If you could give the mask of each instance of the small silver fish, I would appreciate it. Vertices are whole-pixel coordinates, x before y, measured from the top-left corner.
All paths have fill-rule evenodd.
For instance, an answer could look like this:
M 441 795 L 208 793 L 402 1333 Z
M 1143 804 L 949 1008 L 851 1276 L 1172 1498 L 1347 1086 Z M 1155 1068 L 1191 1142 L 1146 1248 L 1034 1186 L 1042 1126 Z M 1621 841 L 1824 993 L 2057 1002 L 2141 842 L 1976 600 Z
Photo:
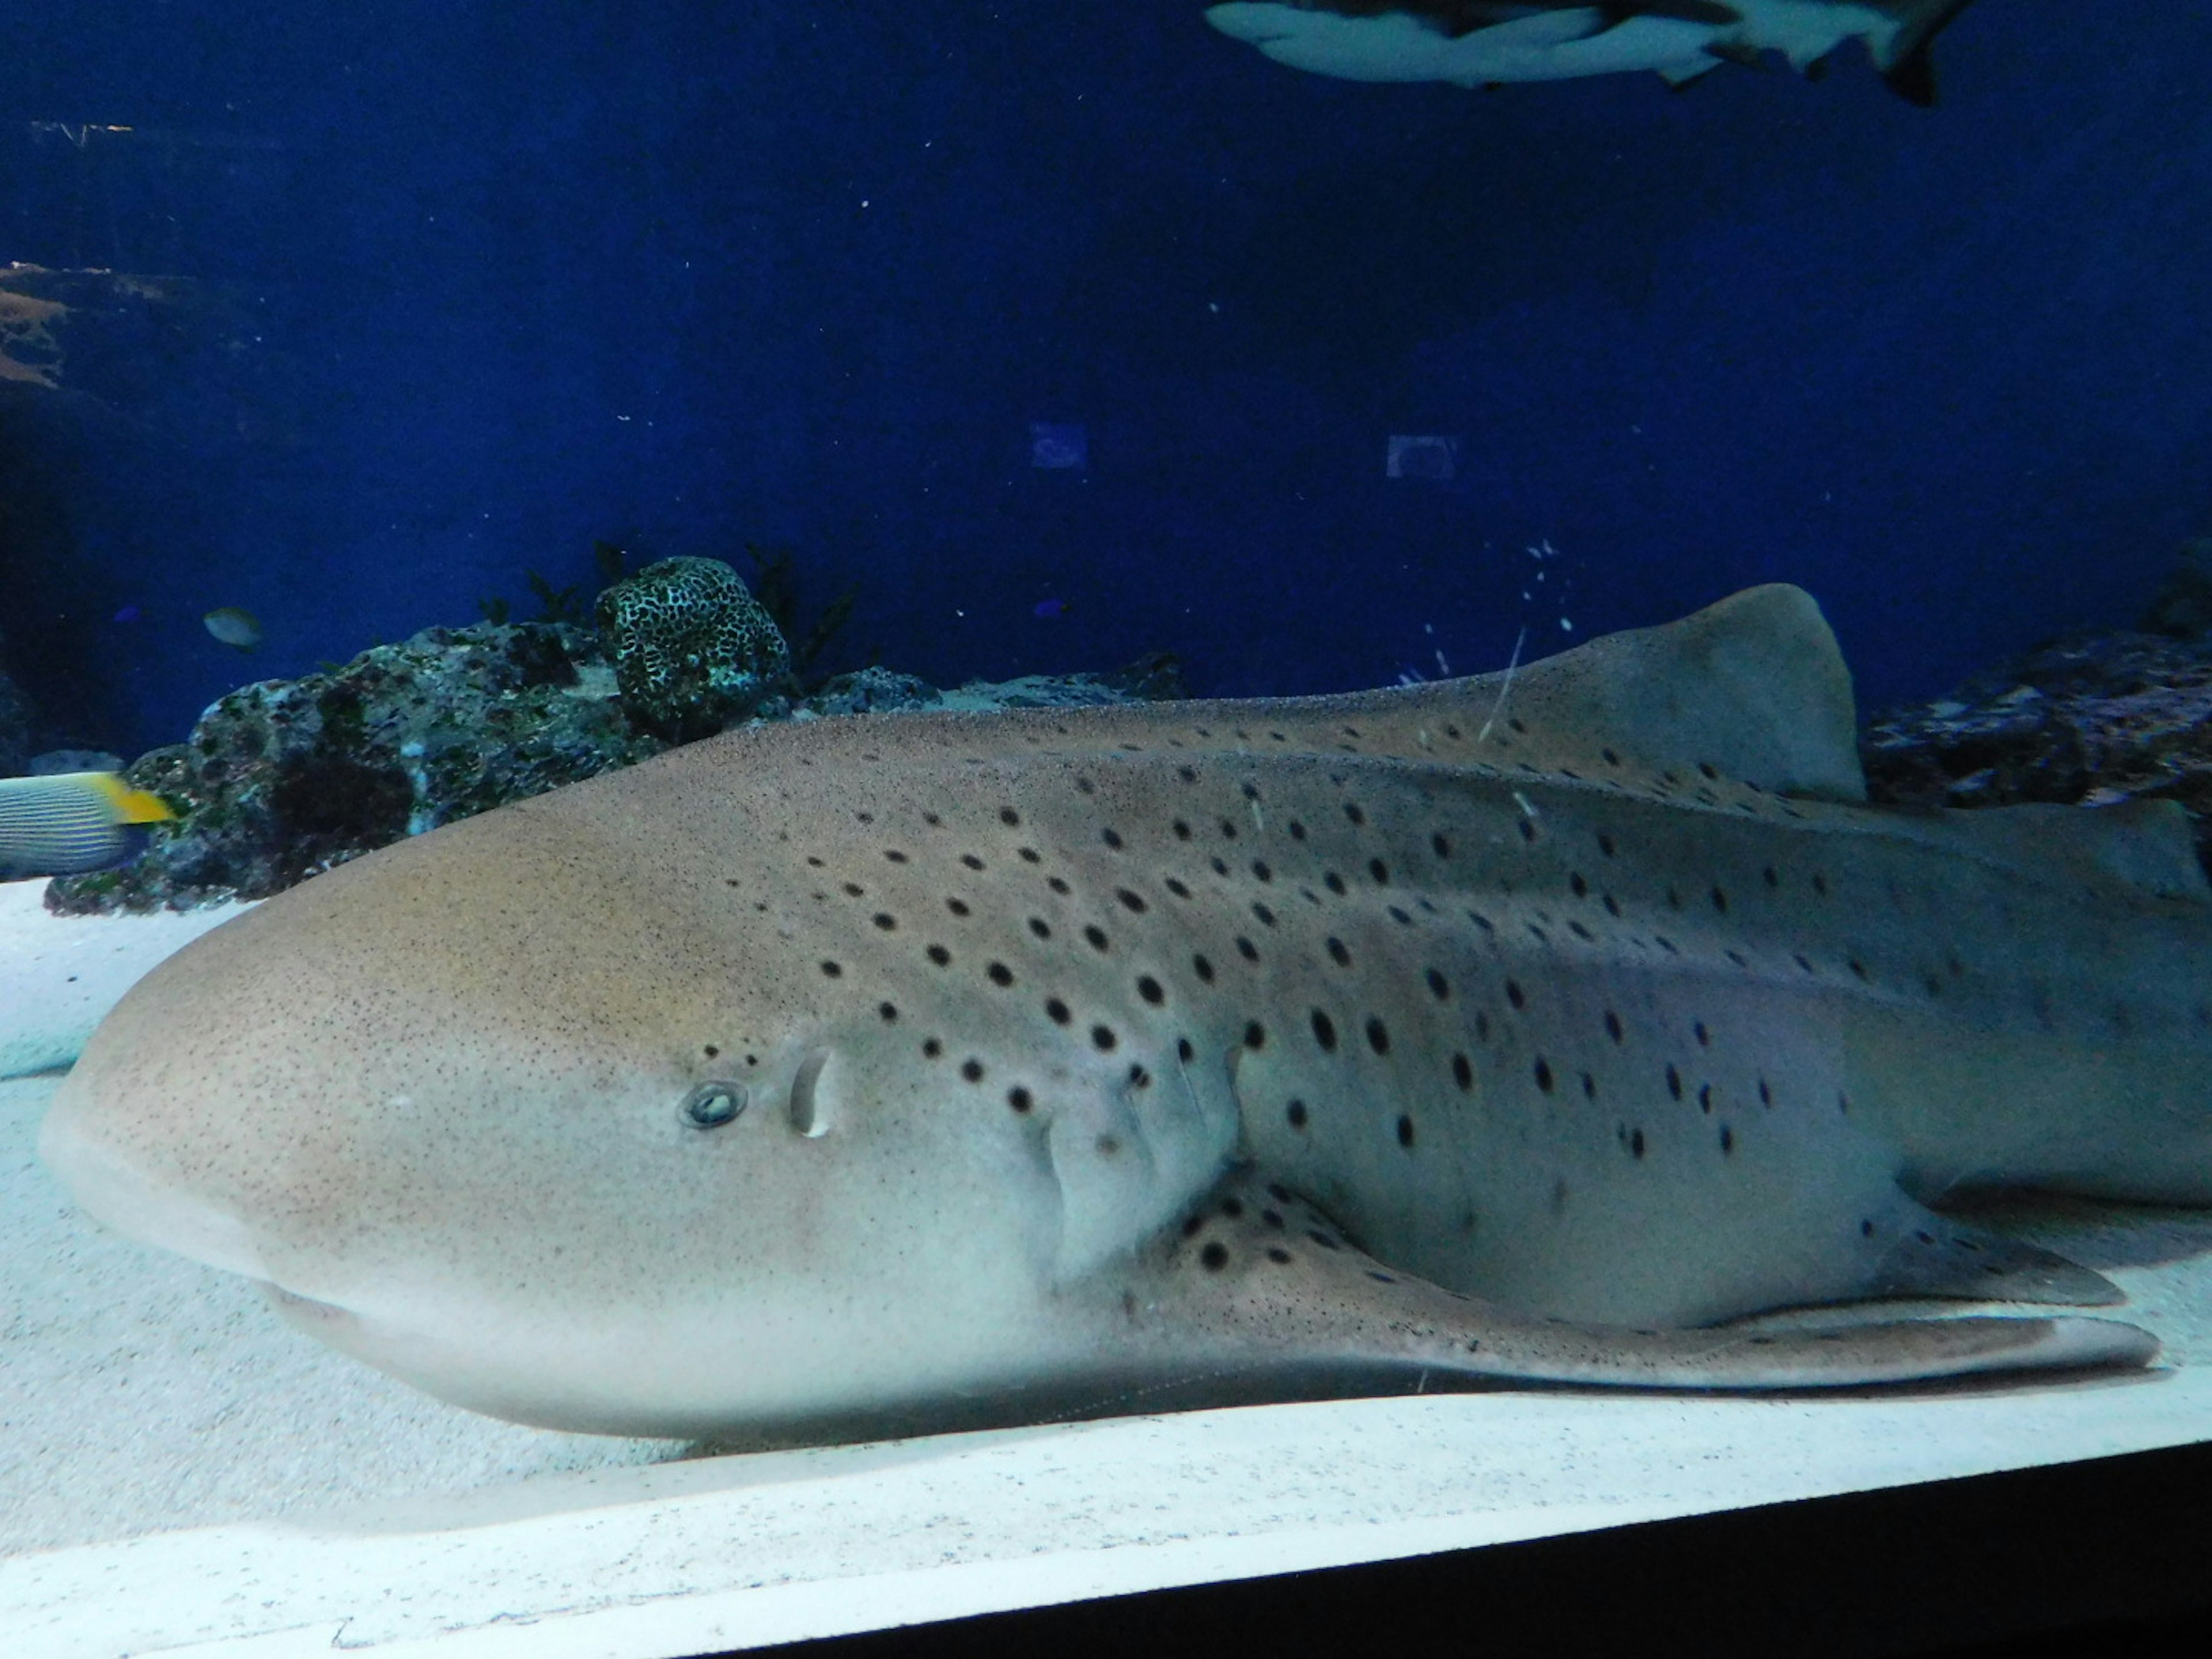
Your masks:
M 240 652 L 251 652 L 263 639 L 262 625 L 252 613 L 237 606 L 222 606 L 204 614 L 203 622 L 208 632 L 219 641 Z

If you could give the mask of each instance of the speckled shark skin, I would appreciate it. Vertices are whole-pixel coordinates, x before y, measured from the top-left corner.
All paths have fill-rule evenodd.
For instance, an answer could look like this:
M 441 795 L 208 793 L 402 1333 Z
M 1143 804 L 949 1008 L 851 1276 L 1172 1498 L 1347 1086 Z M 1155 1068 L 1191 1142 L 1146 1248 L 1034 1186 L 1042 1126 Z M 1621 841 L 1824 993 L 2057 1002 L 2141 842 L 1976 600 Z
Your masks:
M 303 1328 L 448 1401 L 526 1422 L 615 1432 L 724 1436 L 803 1425 L 1181 1403 L 1455 1376 L 1722 1389 L 1856 1384 L 2014 1367 L 2145 1363 L 2155 1345 L 2131 1326 L 2088 1317 L 1897 1320 L 1806 1334 L 1692 1328 L 1765 1310 L 1903 1292 L 2094 1305 L 2118 1297 L 2098 1275 L 1944 1219 L 1925 1206 L 1961 1184 L 2025 1184 L 2179 1201 L 2212 1197 L 2212 907 L 2177 812 L 2160 807 L 1903 817 L 1863 805 L 1848 675 L 1809 597 L 1769 586 L 1662 629 L 1614 635 L 1509 675 L 1334 698 L 1018 714 L 883 716 L 734 732 L 372 854 L 273 899 L 165 962 L 107 1019 L 57 1096 L 41 1150 L 82 1205 L 122 1231 L 265 1281 Z

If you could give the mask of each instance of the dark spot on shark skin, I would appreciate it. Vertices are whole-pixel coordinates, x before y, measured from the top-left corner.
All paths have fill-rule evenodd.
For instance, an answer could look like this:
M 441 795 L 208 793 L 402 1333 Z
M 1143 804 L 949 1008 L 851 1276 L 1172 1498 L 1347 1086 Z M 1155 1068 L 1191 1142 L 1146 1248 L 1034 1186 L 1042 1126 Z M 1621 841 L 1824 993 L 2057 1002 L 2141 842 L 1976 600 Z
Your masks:
M 1219 1272 L 1229 1264 L 1229 1250 L 1219 1240 L 1213 1240 L 1207 1243 L 1200 1251 L 1200 1261 L 1208 1272 Z
M 1474 1077 L 1471 1062 L 1464 1053 L 1454 1053 L 1451 1062 L 1451 1069 L 1455 1084 L 1462 1093 L 1471 1091 Z
M 927 948 L 926 954 L 930 962 L 939 967 L 949 966 L 951 960 L 951 952 L 940 944 L 933 944 Z
M 1553 1093 L 1555 1079 L 1550 1065 L 1545 1058 L 1538 1056 L 1534 1062 L 1533 1070 L 1534 1079 L 1540 1091 L 1547 1095 Z
M 1232 1196 L 1224 1200 L 1221 1206 L 1221 1213 L 1226 1218 L 1233 1220 L 1241 1218 L 1243 1214 L 1243 1206 L 1241 1200 Z
M 1735 1139 L 1732 1128 L 1729 1126 L 1723 1124 L 1719 1130 L 1719 1145 L 1723 1155 L 1732 1153 L 1734 1147 Z
M 1268 1246 L 1266 1254 L 1269 1261 L 1279 1265 L 1286 1265 L 1293 1260 L 1291 1253 L 1279 1246 Z
M 1326 942 L 1326 948 L 1331 958 L 1340 966 L 1348 967 L 1352 964 L 1348 949 L 1341 939 L 1332 936 Z
M 1304 1129 L 1309 1122 L 1309 1110 L 1304 1100 L 1293 1098 L 1287 1104 L 1285 1110 L 1286 1119 L 1290 1126 L 1295 1129 Z
M 1396 1119 L 1395 1130 L 1396 1139 L 1400 1147 L 1410 1149 L 1413 1146 L 1415 1135 L 1414 1124 L 1410 1115 L 1401 1115 Z
M 1617 1012 L 1608 1008 L 1604 1014 L 1603 1023 L 1607 1034 L 1617 1046 L 1624 1041 L 1624 1028 Z
M 824 976 L 835 979 L 842 976 L 843 969 L 842 964 L 834 959 L 825 959 L 820 963 L 820 969 Z
M 1187 1218 L 1181 1227 L 1182 1234 L 1186 1239 L 1196 1237 L 1206 1224 L 1207 1218 L 1202 1214 L 1193 1214 Z
M 1257 1051 L 1266 1046 L 1267 1036 L 1264 1026 L 1258 1021 L 1248 1021 L 1243 1030 L 1242 1039 L 1243 1047 L 1249 1050 Z
M 1325 1011 L 1316 1008 L 1310 1012 L 1310 1024 L 1316 1044 L 1326 1053 L 1334 1053 L 1337 1044 L 1337 1037 L 1334 1022 Z
M 1091 1027 L 1091 1036 L 1094 1047 L 1101 1052 L 1110 1052 L 1118 1046 L 1118 1037 L 1111 1028 L 1102 1024 Z
M 1007 1100 L 1010 1106 L 1016 1113 L 1025 1115 L 1031 1111 L 1034 1103 L 1030 1090 L 1017 1085 L 1007 1091 Z
M 983 860 L 979 857 L 972 854 L 962 854 L 959 861 L 964 866 L 973 872 L 981 872 L 986 867 Z

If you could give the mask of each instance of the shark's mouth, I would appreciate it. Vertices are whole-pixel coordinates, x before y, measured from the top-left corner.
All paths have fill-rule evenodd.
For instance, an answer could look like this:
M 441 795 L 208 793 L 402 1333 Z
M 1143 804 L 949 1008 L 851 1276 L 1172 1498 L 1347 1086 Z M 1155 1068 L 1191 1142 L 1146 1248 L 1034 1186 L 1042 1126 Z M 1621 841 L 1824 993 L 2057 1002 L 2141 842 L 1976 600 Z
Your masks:
M 343 1334 L 359 1324 L 357 1315 L 340 1306 L 292 1292 L 270 1281 L 263 1280 L 263 1287 L 270 1301 L 285 1318 L 325 1340 L 337 1343 Z

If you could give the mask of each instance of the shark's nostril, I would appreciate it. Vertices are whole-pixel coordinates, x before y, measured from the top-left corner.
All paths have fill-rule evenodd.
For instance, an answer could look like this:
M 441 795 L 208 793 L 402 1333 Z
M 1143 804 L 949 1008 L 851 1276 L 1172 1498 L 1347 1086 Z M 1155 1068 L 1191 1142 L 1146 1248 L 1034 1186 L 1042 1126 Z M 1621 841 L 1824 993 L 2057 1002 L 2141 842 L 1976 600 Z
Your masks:
M 826 1050 L 809 1054 L 797 1070 L 793 1081 L 789 1103 L 789 1115 L 793 1127 L 807 1138 L 820 1138 L 830 1126 L 817 1094 L 817 1083 L 830 1056 Z

